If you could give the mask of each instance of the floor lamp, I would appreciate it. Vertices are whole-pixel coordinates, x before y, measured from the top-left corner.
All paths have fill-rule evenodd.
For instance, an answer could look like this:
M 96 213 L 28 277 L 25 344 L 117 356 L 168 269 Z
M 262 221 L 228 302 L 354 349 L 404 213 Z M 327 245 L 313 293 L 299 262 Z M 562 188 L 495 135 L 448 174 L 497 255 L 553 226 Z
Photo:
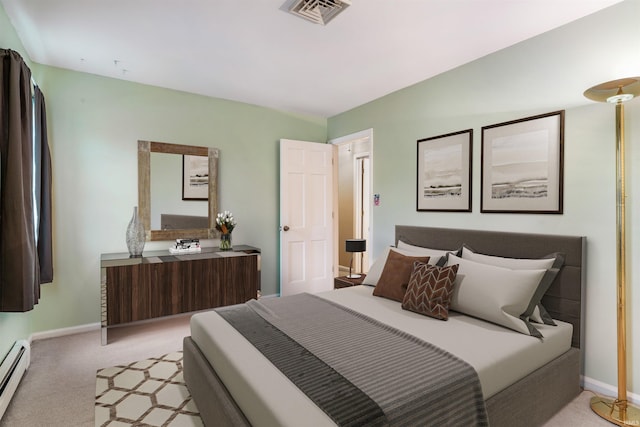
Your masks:
M 618 394 L 617 399 L 611 399 L 596 397 L 591 398 L 591 409 L 603 418 L 619 426 L 640 426 L 640 409 L 628 404 L 626 382 L 627 378 L 626 349 L 626 279 L 625 256 L 625 158 L 624 135 L 624 108 L 623 103 L 632 99 L 640 93 L 640 77 L 631 77 L 603 83 L 587 90 L 583 93 L 589 99 L 600 102 L 607 102 L 615 104 L 616 108 L 616 177 L 617 181 L 616 190 L 617 207 L 616 218 L 616 237 L 617 249 L 616 253 L 617 287 L 617 348 L 618 370 Z
M 359 274 L 352 274 L 353 253 L 361 253 L 366 251 L 366 240 L 362 239 L 346 239 L 346 245 L 345 249 L 347 253 L 352 253 L 349 270 L 348 278 L 359 278 L 362 276 Z

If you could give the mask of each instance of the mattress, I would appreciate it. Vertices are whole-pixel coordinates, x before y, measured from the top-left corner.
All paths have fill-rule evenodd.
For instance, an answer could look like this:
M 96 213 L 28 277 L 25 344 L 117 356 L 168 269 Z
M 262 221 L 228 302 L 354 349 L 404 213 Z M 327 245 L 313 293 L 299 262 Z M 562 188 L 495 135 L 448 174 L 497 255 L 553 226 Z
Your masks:
M 398 302 L 372 296 L 373 287 L 357 286 L 316 294 L 321 297 L 360 312 L 370 317 L 429 342 L 465 360 L 477 371 L 485 400 L 511 384 L 569 350 L 573 326 L 563 322 L 556 322 L 559 326 L 536 325 L 544 336 L 542 340 L 451 311 L 449 320 L 445 322 L 403 310 Z M 191 320 L 191 336 L 205 356 L 213 366 L 240 408 L 253 425 L 264 426 L 334 425 L 333 421 L 234 329 L 215 312 L 211 311 L 194 315 Z

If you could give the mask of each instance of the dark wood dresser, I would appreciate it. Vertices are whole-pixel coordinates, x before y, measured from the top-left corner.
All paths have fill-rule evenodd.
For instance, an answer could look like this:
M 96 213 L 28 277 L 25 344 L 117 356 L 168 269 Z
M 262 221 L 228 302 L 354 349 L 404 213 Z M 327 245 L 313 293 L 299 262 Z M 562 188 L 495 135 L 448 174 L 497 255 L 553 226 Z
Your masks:
M 142 257 L 130 258 L 128 253 L 101 254 L 101 315 L 102 345 L 107 344 L 107 327 L 137 321 L 243 303 L 256 297 L 260 286 L 260 249 L 243 245 L 235 245 L 232 251 L 221 251 L 217 248 L 202 248 L 202 252 L 190 254 L 172 254 L 168 251 L 152 251 L 144 252 Z

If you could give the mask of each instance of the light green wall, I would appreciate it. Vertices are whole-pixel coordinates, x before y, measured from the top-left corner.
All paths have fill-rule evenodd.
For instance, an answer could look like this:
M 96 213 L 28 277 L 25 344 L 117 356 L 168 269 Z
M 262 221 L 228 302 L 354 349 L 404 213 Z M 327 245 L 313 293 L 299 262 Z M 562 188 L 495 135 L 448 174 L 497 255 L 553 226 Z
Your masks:
M 216 147 L 220 149 L 219 186 L 219 208 L 233 212 L 238 223 L 234 233 L 234 243 L 254 245 L 262 249 L 262 288 L 264 295 L 278 292 L 279 160 L 279 138 L 326 142 L 327 119 L 291 114 L 256 106 L 169 90 L 45 66 L 32 64 L 35 79 L 43 90 L 46 100 L 53 173 L 54 283 L 42 286 L 42 298 L 34 310 L 25 314 L 0 314 L 0 355 L 15 339 L 25 338 L 32 332 L 100 322 L 99 287 L 99 259 L 101 253 L 126 252 L 125 231 L 137 201 L 137 141 L 141 139 L 165 142 Z M 0 6 L 0 46 L 13 48 L 26 55 L 8 21 L 4 11 Z M 148 242 L 145 249 L 166 249 L 171 242 Z
M 615 115 L 613 106 L 589 102 L 581 93 L 590 86 L 617 78 L 640 75 L 640 27 L 637 22 L 640 11 L 640 1 L 632 0 L 425 81 L 329 119 L 329 138 L 335 138 L 373 127 L 373 192 L 381 195 L 381 205 L 373 208 L 373 258 L 386 246 L 393 243 L 395 224 L 403 224 L 587 236 L 586 349 L 585 376 L 616 386 L 615 215 Z M 481 127 L 496 123 L 566 109 L 564 181 L 564 215 L 480 214 L 480 169 Z M 415 207 L 416 189 L 416 143 L 418 139 L 468 129 L 474 129 L 473 170 L 473 213 L 417 212 Z M 629 389 L 640 394 L 640 325 L 640 275 L 636 270 L 640 253 L 640 203 L 635 196 L 640 190 L 640 147 L 640 98 L 626 104 L 627 129 L 629 258 L 631 289 L 629 296 Z M 601 70 L 602 79 L 590 82 L 579 71 Z M 553 82 L 559 82 L 560 90 L 548 91 Z
M 41 304 L 34 312 L 34 328 L 39 329 L 51 328 L 51 317 L 61 326 L 98 321 L 99 253 L 126 251 L 124 233 L 137 201 L 137 139 L 216 147 L 220 149 L 219 184 L 219 209 L 232 211 L 239 224 L 234 231 L 234 241 L 262 248 L 262 289 L 265 294 L 276 294 L 278 278 L 278 142 L 281 137 L 314 141 L 326 141 L 326 119 L 304 118 L 264 108 L 168 90 L 49 67 L 41 67 L 39 78 L 46 96 L 54 176 L 55 284 L 45 289 Z M 148 242 L 145 249 L 167 249 L 170 242 Z M 59 310 L 59 306 L 76 308 L 72 310 Z

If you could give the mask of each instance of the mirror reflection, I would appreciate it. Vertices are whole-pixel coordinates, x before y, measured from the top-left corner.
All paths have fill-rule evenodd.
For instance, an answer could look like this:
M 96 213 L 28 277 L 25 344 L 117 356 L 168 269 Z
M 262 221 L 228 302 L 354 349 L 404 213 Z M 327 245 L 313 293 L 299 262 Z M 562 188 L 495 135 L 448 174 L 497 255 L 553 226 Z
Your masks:
M 208 228 L 208 198 L 201 199 L 185 197 L 183 187 L 186 181 L 192 178 L 184 176 L 183 155 L 163 153 L 150 153 L 150 201 L 151 229 L 156 230 Z M 201 156 L 189 156 L 194 158 L 204 159 L 206 170 L 202 171 L 198 170 L 193 179 L 197 183 L 193 185 L 198 188 L 202 187 L 206 194 L 208 182 L 208 169 L 207 157 Z

